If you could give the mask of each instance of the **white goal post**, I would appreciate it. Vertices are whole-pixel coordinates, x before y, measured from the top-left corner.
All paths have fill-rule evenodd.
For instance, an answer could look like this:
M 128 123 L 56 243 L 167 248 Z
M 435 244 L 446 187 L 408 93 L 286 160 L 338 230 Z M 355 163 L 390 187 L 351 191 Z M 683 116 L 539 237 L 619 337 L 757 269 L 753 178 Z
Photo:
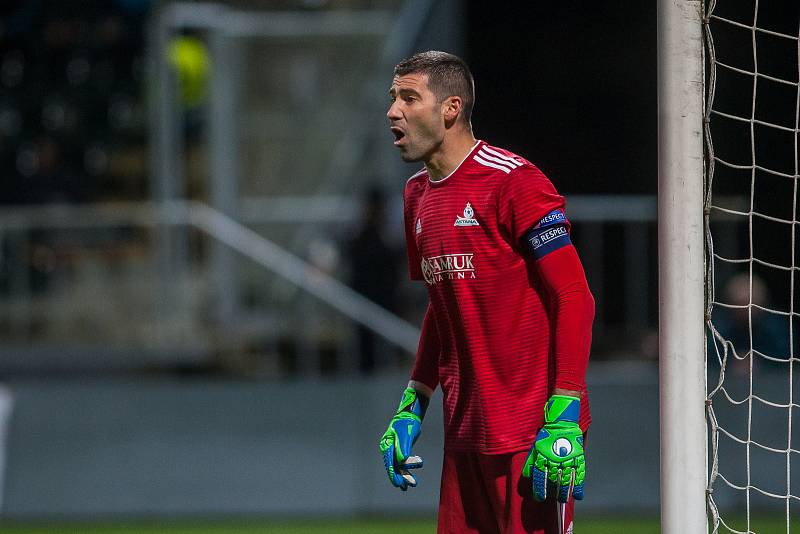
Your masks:
M 760 534 L 797 529 L 800 506 L 800 470 L 791 468 L 800 454 L 800 427 L 796 423 L 800 383 L 794 380 L 800 302 L 795 288 L 800 254 L 798 203 L 800 196 L 800 5 L 796 1 L 664 0 L 659 2 L 659 182 L 661 473 L 662 532 Z
M 707 532 L 705 491 L 707 474 L 705 404 L 704 312 L 705 304 L 703 188 L 703 75 L 702 0 L 658 0 L 658 162 L 659 320 L 661 475 L 661 532 L 668 534 L 697 534 Z

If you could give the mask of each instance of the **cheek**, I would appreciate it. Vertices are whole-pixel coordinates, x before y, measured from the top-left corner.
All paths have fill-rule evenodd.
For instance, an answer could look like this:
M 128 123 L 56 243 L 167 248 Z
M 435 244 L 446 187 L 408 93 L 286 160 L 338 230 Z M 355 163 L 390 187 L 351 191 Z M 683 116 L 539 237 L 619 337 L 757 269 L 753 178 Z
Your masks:
M 439 117 L 437 115 L 429 114 L 425 114 L 425 116 L 420 118 L 418 122 L 418 133 L 427 138 L 438 138 L 443 127 L 440 123 Z

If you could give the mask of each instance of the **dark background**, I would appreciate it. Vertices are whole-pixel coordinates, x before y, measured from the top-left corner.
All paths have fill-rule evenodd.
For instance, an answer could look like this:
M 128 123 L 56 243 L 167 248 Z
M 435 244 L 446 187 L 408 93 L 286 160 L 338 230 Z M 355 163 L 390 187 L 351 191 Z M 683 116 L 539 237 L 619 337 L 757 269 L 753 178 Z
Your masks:
M 470 0 L 467 4 L 467 58 L 476 80 L 476 104 L 473 121 L 476 137 L 519 153 L 539 166 L 564 194 L 616 193 L 621 194 L 655 194 L 657 183 L 656 2 L 602 2 L 589 5 L 579 2 L 518 2 L 496 6 Z

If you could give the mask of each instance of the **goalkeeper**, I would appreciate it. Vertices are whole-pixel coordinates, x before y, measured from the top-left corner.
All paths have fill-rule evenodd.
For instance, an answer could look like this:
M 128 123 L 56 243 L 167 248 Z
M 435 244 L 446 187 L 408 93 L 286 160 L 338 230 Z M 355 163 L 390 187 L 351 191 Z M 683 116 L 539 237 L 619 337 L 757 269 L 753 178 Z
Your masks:
M 460 58 L 443 52 L 423 52 L 396 65 L 390 91 L 391 104 L 387 114 L 394 143 L 404 161 L 425 163 L 423 168 L 409 179 L 404 192 L 404 224 L 411 279 L 425 281 L 430 296 L 411 378 L 397 410 L 379 444 L 389 482 L 404 491 L 415 485 L 423 461 L 414 452 L 430 397 L 437 386 L 442 387 L 445 431 L 444 456 L 438 519 L 438 533 L 572 533 L 574 499 L 583 499 L 585 474 L 584 437 L 590 421 L 585 383 L 595 305 L 570 235 L 564 200 L 542 172 L 522 157 L 474 138 L 469 120 L 474 102 L 474 83 L 468 67 Z

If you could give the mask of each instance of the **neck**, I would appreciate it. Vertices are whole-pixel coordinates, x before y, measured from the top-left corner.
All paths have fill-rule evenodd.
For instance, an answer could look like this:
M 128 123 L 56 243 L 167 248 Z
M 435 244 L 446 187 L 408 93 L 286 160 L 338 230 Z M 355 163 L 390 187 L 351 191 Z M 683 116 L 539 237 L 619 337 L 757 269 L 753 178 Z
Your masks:
M 460 165 L 477 142 L 471 131 L 467 130 L 451 136 L 444 139 L 439 147 L 425 163 L 430 180 L 434 181 L 438 181 L 450 175 Z

